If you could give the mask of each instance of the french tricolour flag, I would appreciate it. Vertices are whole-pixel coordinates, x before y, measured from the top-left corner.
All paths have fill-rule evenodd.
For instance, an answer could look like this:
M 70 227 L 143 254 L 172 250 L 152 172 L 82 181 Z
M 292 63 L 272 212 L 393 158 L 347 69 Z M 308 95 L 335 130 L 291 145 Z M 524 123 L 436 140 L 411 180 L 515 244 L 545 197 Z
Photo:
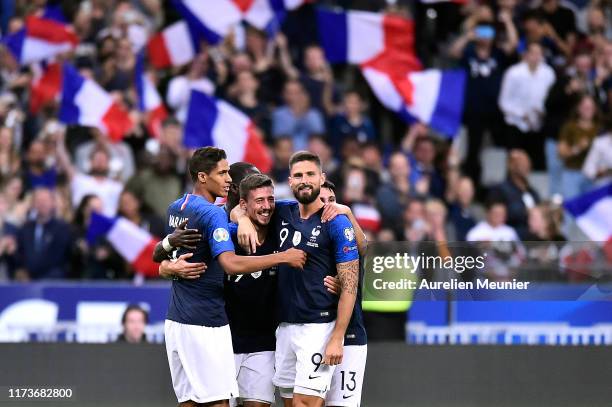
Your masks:
M 172 66 L 180 66 L 190 62 L 198 52 L 199 48 L 199 36 L 190 27 L 185 21 L 178 21 L 152 36 L 147 45 L 147 51 L 150 63 L 156 68 L 160 69 Z
M 96 127 L 115 141 L 121 140 L 123 136 L 131 131 L 133 124 L 128 113 L 112 99 L 111 95 L 93 80 L 82 77 L 72 65 L 65 63 L 62 72 L 62 91 L 59 120 L 67 124 L 78 124 L 84 126 Z
M 272 163 L 270 156 L 259 133 L 249 117 L 228 103 L 196 90 L 192 89 L 184 132 L 184 145 L 190 148 L 196 148 L 206 146 L 214 146 L 225 150 L 229 162 L 245 161 L 253 164 L 265 173 L 271 169 Z
M 396 16 L 361 11 L 338 12 L 320 9 L 317 12 L 320 41 L 330 62 L 358 64 L 370 86 L 383 105 L 399 114 L 402 118 L 409 122 L 417 120 L 428 124 L 437 131 L 452 136 L 456 134 L 459 128 L 462 114 L 465 74 L 461 71 L 423 70 L 414 50 L 414 25 L 412 21 Z
M 160 135 L 162 123 L 168 115 L 162 100 L 156 88 L 144 68 L 144 55 L 141 51 L 138 56 L 135 68 L 135 86 L 137 91 L 138 105 L 139 110 L 145 114 L 146 118 L 146 125 L 150 134 L 156 137 Z
M 3 38 L 2 43 L 6 46 L 17 61 L 22 65 L 40 61 L 51 58 L 58 54 L 69 51 L 75 48 L 79 41 L 77 36 L 64 24 L 50 18 L 44 18 L 31 15 L 26 18 L 25 25 L 22 29 Z
M 564 207 L 572 214 L 581 230 L 593 241 L 598 242 L 608 242 L 612 241 L 612 182 L 568 201 L 564 203 Z
M 153 255 L 154 249 L 159 240 L 146 231 L 142 229 L 137 225 L 124 218 L 110 218 L 96 213 L 92 213 L 90 224 L 87 233 L 87 237 L 88 243 L 92 246 L 101 238 L 105 238 L 111 245 L 134 269 L 138 273 L 148 277 L 154 277 L 158 276 L 158 269 L 159 265 L 153 261 Z
M 33 114 L 37 114 L 44 105 L 54 102 L 58 98 L 61 92 L 62 82 L 62 67 L 60 63 L 56 62 L 48 63 L 44 61 L 40 63 L 32 65 L 33 77 L 30 87 L 30 101 L 29 106 L 30 110 Z
M 244 20 L 253 26 L 261 30 L 271 31 L 275 29 L 288 11 L 292 10 L 304 4 L 307 0 L 215 0 L 214 7 L 208 2 L 200 0 L 174 0 L 174 5 L 188 23 L 197 29 L 209 44 L 217 44 L 231 32 L 235 25 Z
M 363 204 L 360 203 L 352 205 L 352 210 L 355 217 L 362 229 L 377 232 L 380 230 L 381 224 L 381 217 L 379 212 L 374 206 L 367 204 Z

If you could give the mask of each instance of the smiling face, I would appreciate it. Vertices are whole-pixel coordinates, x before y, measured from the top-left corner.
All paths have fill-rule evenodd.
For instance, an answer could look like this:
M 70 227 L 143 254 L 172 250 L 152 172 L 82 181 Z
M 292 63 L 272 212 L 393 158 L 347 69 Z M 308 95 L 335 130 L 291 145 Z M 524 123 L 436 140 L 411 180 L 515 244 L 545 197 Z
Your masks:
M 270 186 L 259 187 L 248 192 L 247 199 L 241 199 L 240 202 L 241 207 L 245 210 L 250 220 L 255 224 L 259 226 L 267 226 L 269 223 L 275 208 L 274 188 Z
M 315 201 L 319 195 L 321 187 L 325 180 L 325 176 L 315 162 L 309 161 L 301 161 L 294 163 L 290 170 L 289 184 L 297 201 L 305 205 L 307 205 Z
M 227 197 L 232 180 L 229 174 L 229 162 L 225 159 L 218 161 L 216 167 L 211 170 L 210 173 L 198 172 L 198 180 L 203 183 L 206 190 L 214 197 Z

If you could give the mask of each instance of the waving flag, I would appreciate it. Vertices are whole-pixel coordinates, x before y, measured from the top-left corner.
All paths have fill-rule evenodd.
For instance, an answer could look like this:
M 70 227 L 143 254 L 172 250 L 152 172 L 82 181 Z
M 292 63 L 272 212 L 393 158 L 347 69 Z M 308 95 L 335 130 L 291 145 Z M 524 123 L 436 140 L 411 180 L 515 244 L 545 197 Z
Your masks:
M 198 36 L 189 26 L 185 21 L 179 21 L 162 30 L 162 31 L 154 35 L 148 42 L 147 49 L 149 60 L 154 67 L 160 69 L 172 66 L 178 66 L 183 65 L 191 61 L 198 52 L 199 48 L 199 40 Z
M 318 24 L 321 44 L 330 62 L 358 64 L 371 88 L 383 105 L 399 114 L 404 120 L 411 122 L 416 120 L 426 123 L 439 132 L 453 136 L 457 133 L 462 115 L 465 75 L 462 71 L 423 70 L 414 50 L 414 22 L 401 17 L 368 12 L 350 11 L 345 13 L 319 9 L 317 13 Z
M 29 107 L 32 114 L 37 114 L 43 106 L 56 100 L 59 96 L 61 92 L 62 82 L 62 68 L 60 64 L 55 62 L 49 64 L 43 61 L 42 63 L 33 65 L 33 78 L 30 87 L 30 102 Z
M 24 28 L 3 38 L 2 42 L 8 49 L 20 65 L 23 65 L 48 59 L 58 54 L 69 51 L 75 48 L 78 43 L 78 38 L 67 26 L 51 18 L 43 18 L 35 16 L 29 16 L 26 19 Z
M 144 69 L 144 56 L 142 52 L 138 54 L 135 70 L 135 82 L 137 94 L 139 111 L 145 113 L 146 117 L 146 125 L 150 134 L 158 138 L 161 130 L 162 123 L 168 115 L 162 100 L 155 86 Z
M 199 31 L 209 44 L 217 44 L 230 33 L 234 26 L 243 20 L 260 30 L 273 31 L 278 27 L 285 16 L 286 12 L 301 6 L 307 0 L 216 0 L 213 8 L 209 3 L 199 0 L 174 0 L 174 5 L 188 23 Z
M 158 276 L 158 269 L 159 265 L 152 260 L 154 249 L 159 240 L 132 222 L 124 218 L 111 218 L 92 212 L 90 224 L 87 233 L 87 241 L 92 246 L 101 238 L 105 238 L 110 244 L 134 269 L 138 273 L 148 277 L 154 277 Z
M 564 207 L 572 214 L 578 225 L 587 236 L 592 240 L 596 242 L 607 242 L 612 240 L 612 183 L 588 192 L 564 203 Z
M 245 161 L 251 163 L 265 173 L 271 169 L 272 162 L 267 150 L 255 126 L 245 114 L 228 103 L 217 99 L 197 90 L 192 89 L 184 132 L 184 145 L 191 148 L 207 146 L 213 146 L 224 149 L 228 157 L 229 162 Z
M 131 129 L 133 125 L 128 113 L 112 99 L 111 95 L 93 80 L 82 77 L 71 64 L 66 63 L 63 67 L 62 74 L 62 93 L 59 120 L 67 124 L 79 124 L 85 126 L 97 127 L 115 141 L 121 140 Z

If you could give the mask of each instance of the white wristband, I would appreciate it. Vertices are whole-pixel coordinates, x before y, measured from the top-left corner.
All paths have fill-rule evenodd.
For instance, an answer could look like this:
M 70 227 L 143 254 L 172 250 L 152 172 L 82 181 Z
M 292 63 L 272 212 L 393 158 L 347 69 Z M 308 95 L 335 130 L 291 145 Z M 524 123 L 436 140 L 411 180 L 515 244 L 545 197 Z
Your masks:
M 162 246 L 166 252 L 172 252 L 174 249 L 172 245 L 170 244 L 168 235 L 162 241 Z

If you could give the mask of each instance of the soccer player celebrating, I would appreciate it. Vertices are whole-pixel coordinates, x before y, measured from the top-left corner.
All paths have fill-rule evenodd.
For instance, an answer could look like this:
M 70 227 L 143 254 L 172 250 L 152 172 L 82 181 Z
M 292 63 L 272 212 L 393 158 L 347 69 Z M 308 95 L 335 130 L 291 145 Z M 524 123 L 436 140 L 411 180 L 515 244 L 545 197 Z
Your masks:
M 363 319 L 361 304 L 361 282 L 362 276 L 360 275 L 356 300 L 351 319 L 346 331 L 344 343 L 344 353 L 342 361 L 337 367 L 334 373 L 330 389 L 326 397 L 326 405 L 337 407 L 360 407 L 362 387 L 367 355 L 367 337 Z M 324 181 L 318 198 L 325 204 L 337 204 L 341 209 L 340 213 L 346 214 L 355 229 L 355 234 L 360 256 L 364 255 L 367 248 L 367 242 L 363 232 L 352 212 L 348 206 L 340 205 L 336 203 L 335 185 L 328 181 Z
M 281 264 L 286 264 L 291 267 L 301 268 L 305 261 L 305 253 L 299 250 L 288 252 L 249 257 L 236 255 L 230 237 L 227 216 L 223 209 L 214 205 L 215 198 L 227 196 L 231 181 L 225 151 L 212 147 L 206 147 L 196 150 L 189 162 L 189 169 L 194 185 L 193 194 L 187 194 L 170 205 L 168 211 L 168 229 L 173 230 L 179 225 L 197 230 L 203 238 L 196 243 L 193 253 L 181 255 L 182 247 L 172 252 L 175 259 L 181 254 L 179 266 L 185 268 L 185 263 L 196 263 L 191 269 L 192 275 L 188 278 L 178 278 L 173 280 L 170 300 L 165 327 L 166 346 L 174 389 L 181 406 L 197 406 L 200 402 L 212 406 L 229 406 L 229 399 L 238 395 L 230 330 L 224 306 L 223 289 L 224 269 L 227 274 L 233 275 L 256 272 Z M 166 260 L 161 266 L 172 269 L 172 265 Z M 207 266 L 205 274 L 201 274 L 204 262 Z M 160 245 L 167 246 L 169 242 L 165 241 Z
M 308 259 L 302 272 L 297 272 L 290 267 L 280 265 L 278 273 L 278 297 L 279 325 L 276 338 L 275 369 L 274 384 L 280 388 L 286 406 L 323 406 L 326 394 L 329 390 L 335 366 L 342 362 L 344 336 L 355 304 L 359 272 L 359 262 L 354 229 L 346 216 L 340 215 L 327 222 L 323 213 L 324 204 L 318 198 L 321 186 L 325 180 L 319 158 L 310 152 L 302 151 L 291 156 L 289 184 L 298 202 L 277 201 L 274 219 L 274 227 L 280 251 L 297 248 L 307 251 Z M 337 274 L 340 281 L 341 290 L 339 299 L 328 292 L 320 283 L 324 276 Z M 241 216 L 239 239 L 243 245 L 253 243 L 252 225 L 247 216 Z

